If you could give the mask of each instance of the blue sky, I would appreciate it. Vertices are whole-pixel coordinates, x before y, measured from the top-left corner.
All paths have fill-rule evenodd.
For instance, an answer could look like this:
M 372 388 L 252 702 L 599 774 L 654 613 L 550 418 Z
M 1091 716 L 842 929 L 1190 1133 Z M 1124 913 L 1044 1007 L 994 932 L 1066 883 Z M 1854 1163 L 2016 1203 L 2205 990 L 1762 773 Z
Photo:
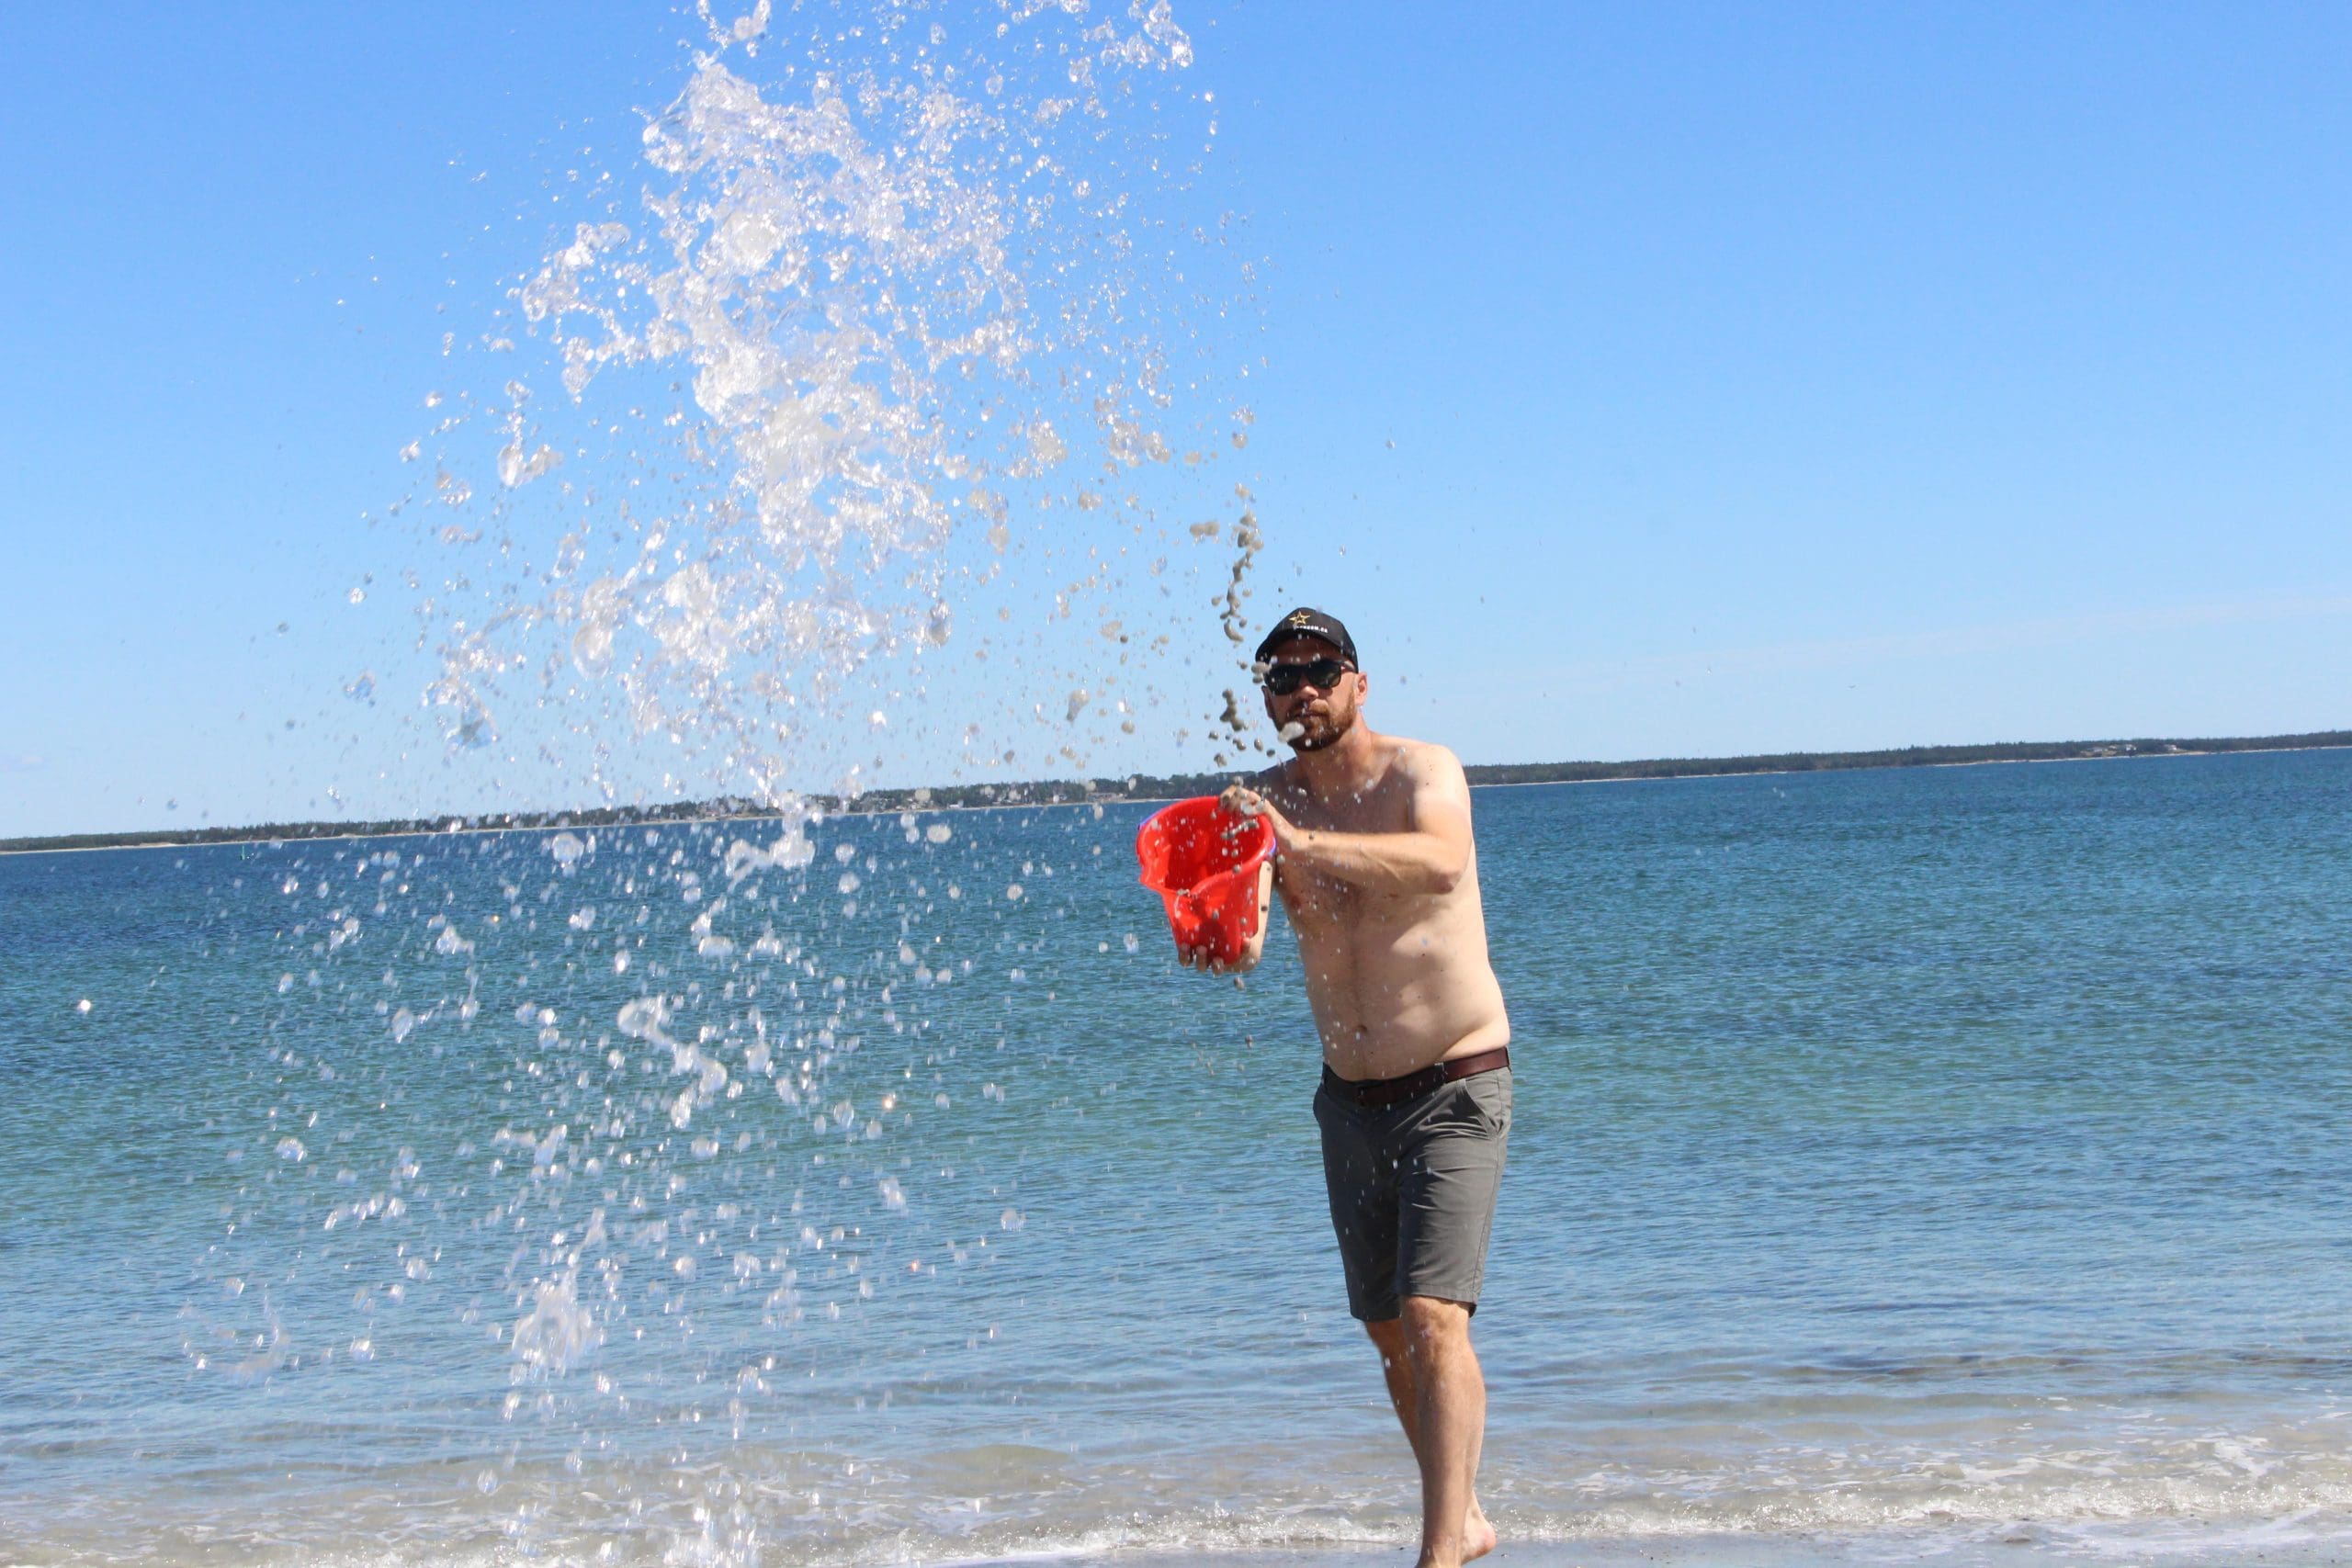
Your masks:
M 1495 762 L 2138 734 L 2241 734 L 2338 727 L 2352 626 L 2352 14 L 2335 7 L 1370 6 L 1180 5 L 1197 53 L 1184 86 L 1214 96 L 1217 152 L 1190 201 L 1238 213 L 1263 268 L 1234 330 L 1252 357 L 1250 446 L 1223 477 L 1249 483 L 1268 537 L 1255 613 L 1306 597 L 1347 615 L 1368 657 L 1376 721 Z M 689 23 L 660 7 L 412 6 L 0 11 L 1 232 L 0 525 L 18 591 L 0 637 L 0 834 L 570 803 L 562 775 L 444 768 L 417 732 L 392 581 L 413 540 L 358 520 L 394 494 L 446 331 L 472 332 L 570 218 L 548 200 L 571 165 L 628 171 L 641 119 L 684 85 Z M 1165 671 L 1170 703 L 1096 769 L 1204 766 L 1197 722 L 1232 671 L 1207 657 Z M 933 782 L 958 765 L 930 724 L 883 749 L 882 783 Z M 382 677 L 377 707 L 341 694 L 363 665 Z

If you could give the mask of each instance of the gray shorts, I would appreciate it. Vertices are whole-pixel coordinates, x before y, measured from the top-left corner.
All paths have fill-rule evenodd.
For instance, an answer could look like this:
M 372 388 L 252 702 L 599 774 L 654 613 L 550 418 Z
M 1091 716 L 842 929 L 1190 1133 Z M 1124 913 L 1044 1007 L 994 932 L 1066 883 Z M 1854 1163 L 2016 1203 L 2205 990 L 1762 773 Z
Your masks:
M 1351 1314 L 1366 1323 L 1397 1318 L 1406 1294 L 1463 1303 L 1476 1312 L 1511 1118 L 1512 1076 L 1505 1067 L 1457 1079 L 1400 1104 L 1374 1109 L 1358 1106 L 1326 1085 L 1315 1096 L 1332 1219 L 1344 1268 Z

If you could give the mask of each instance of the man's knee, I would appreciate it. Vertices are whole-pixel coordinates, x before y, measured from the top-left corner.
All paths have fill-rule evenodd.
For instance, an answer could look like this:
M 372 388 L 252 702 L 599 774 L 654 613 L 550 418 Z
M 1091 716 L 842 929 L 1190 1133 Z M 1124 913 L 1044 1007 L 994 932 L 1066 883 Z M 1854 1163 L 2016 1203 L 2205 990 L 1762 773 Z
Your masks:
M 1433 1297 L 1408 1295 L 1403 1299 L 1401 1318 L 1393 1321 L 1399 1333 L 1401 1342 L 1409 1348 L 1466 1340 L 1471 1313 L 1466 1303 Z
M 1405 1354 L 1407 1348 L 1407 1327 L 1401 1317 L 1364 1322 L 1363 1327 L 1385 1360 Z

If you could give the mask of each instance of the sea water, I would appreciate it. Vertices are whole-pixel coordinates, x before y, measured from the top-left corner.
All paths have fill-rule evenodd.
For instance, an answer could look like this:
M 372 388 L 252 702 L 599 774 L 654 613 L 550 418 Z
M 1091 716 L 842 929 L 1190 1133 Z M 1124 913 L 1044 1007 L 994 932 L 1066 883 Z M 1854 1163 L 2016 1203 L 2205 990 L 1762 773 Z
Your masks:
M 1366 1343 L 1345 1312 L 1308 1111 L 1317 1058 L 1285 928 L 1245 983 L 1181 970 L 1130 854 L 1141 805 L 828 818 L 780 852 L 770 826 L 728 823 L 21 855 L 0 864 L 0 1556 L 37 1562 L 938 1562 L 1046 1553 L 1395 1555 L 1414 1539 L 1418 1490 Z M 2352 1541 L 2352 1151 L 2345 1039 L 2352 1016 L 2352 755 L 2326 752 L 1481 790 L 1475 796 L 1489 931 L 1513 1021 L 1518 1115 L 1476 1336 L 1492 1391 L 1481 1491 L 1513 1561 L 2326 1560 Z

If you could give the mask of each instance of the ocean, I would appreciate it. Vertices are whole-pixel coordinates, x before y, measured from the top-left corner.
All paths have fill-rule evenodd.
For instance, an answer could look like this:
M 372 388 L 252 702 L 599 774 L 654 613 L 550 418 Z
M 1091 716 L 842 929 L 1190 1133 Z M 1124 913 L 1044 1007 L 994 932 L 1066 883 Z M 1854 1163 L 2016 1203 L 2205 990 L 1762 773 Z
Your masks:
M 748 822 L 16 855 L 0 871 L 0 1561 L 32 1563 L 939 1563 L 1047 1557 L 1226 1564 L 1409 1562 L 1418 1488 L 1367 1344 L 1345 1311 L 1308 1110 L 1317 1059 L 1286 930 L 1243 983 L 1182 971 L 1130 851 L 1145 807 L 1124 805 L 827 819 L 800 840 Z M 1489 931 L 1515 1029 L 1516 1124 L 1476 1336 L 1491 1391 L 1481 1494 L 1515 1562 L 2326 1562 L 2352 1551 L 2352 753 L 2312 752 L 1487 789 L 1475 797 Z

